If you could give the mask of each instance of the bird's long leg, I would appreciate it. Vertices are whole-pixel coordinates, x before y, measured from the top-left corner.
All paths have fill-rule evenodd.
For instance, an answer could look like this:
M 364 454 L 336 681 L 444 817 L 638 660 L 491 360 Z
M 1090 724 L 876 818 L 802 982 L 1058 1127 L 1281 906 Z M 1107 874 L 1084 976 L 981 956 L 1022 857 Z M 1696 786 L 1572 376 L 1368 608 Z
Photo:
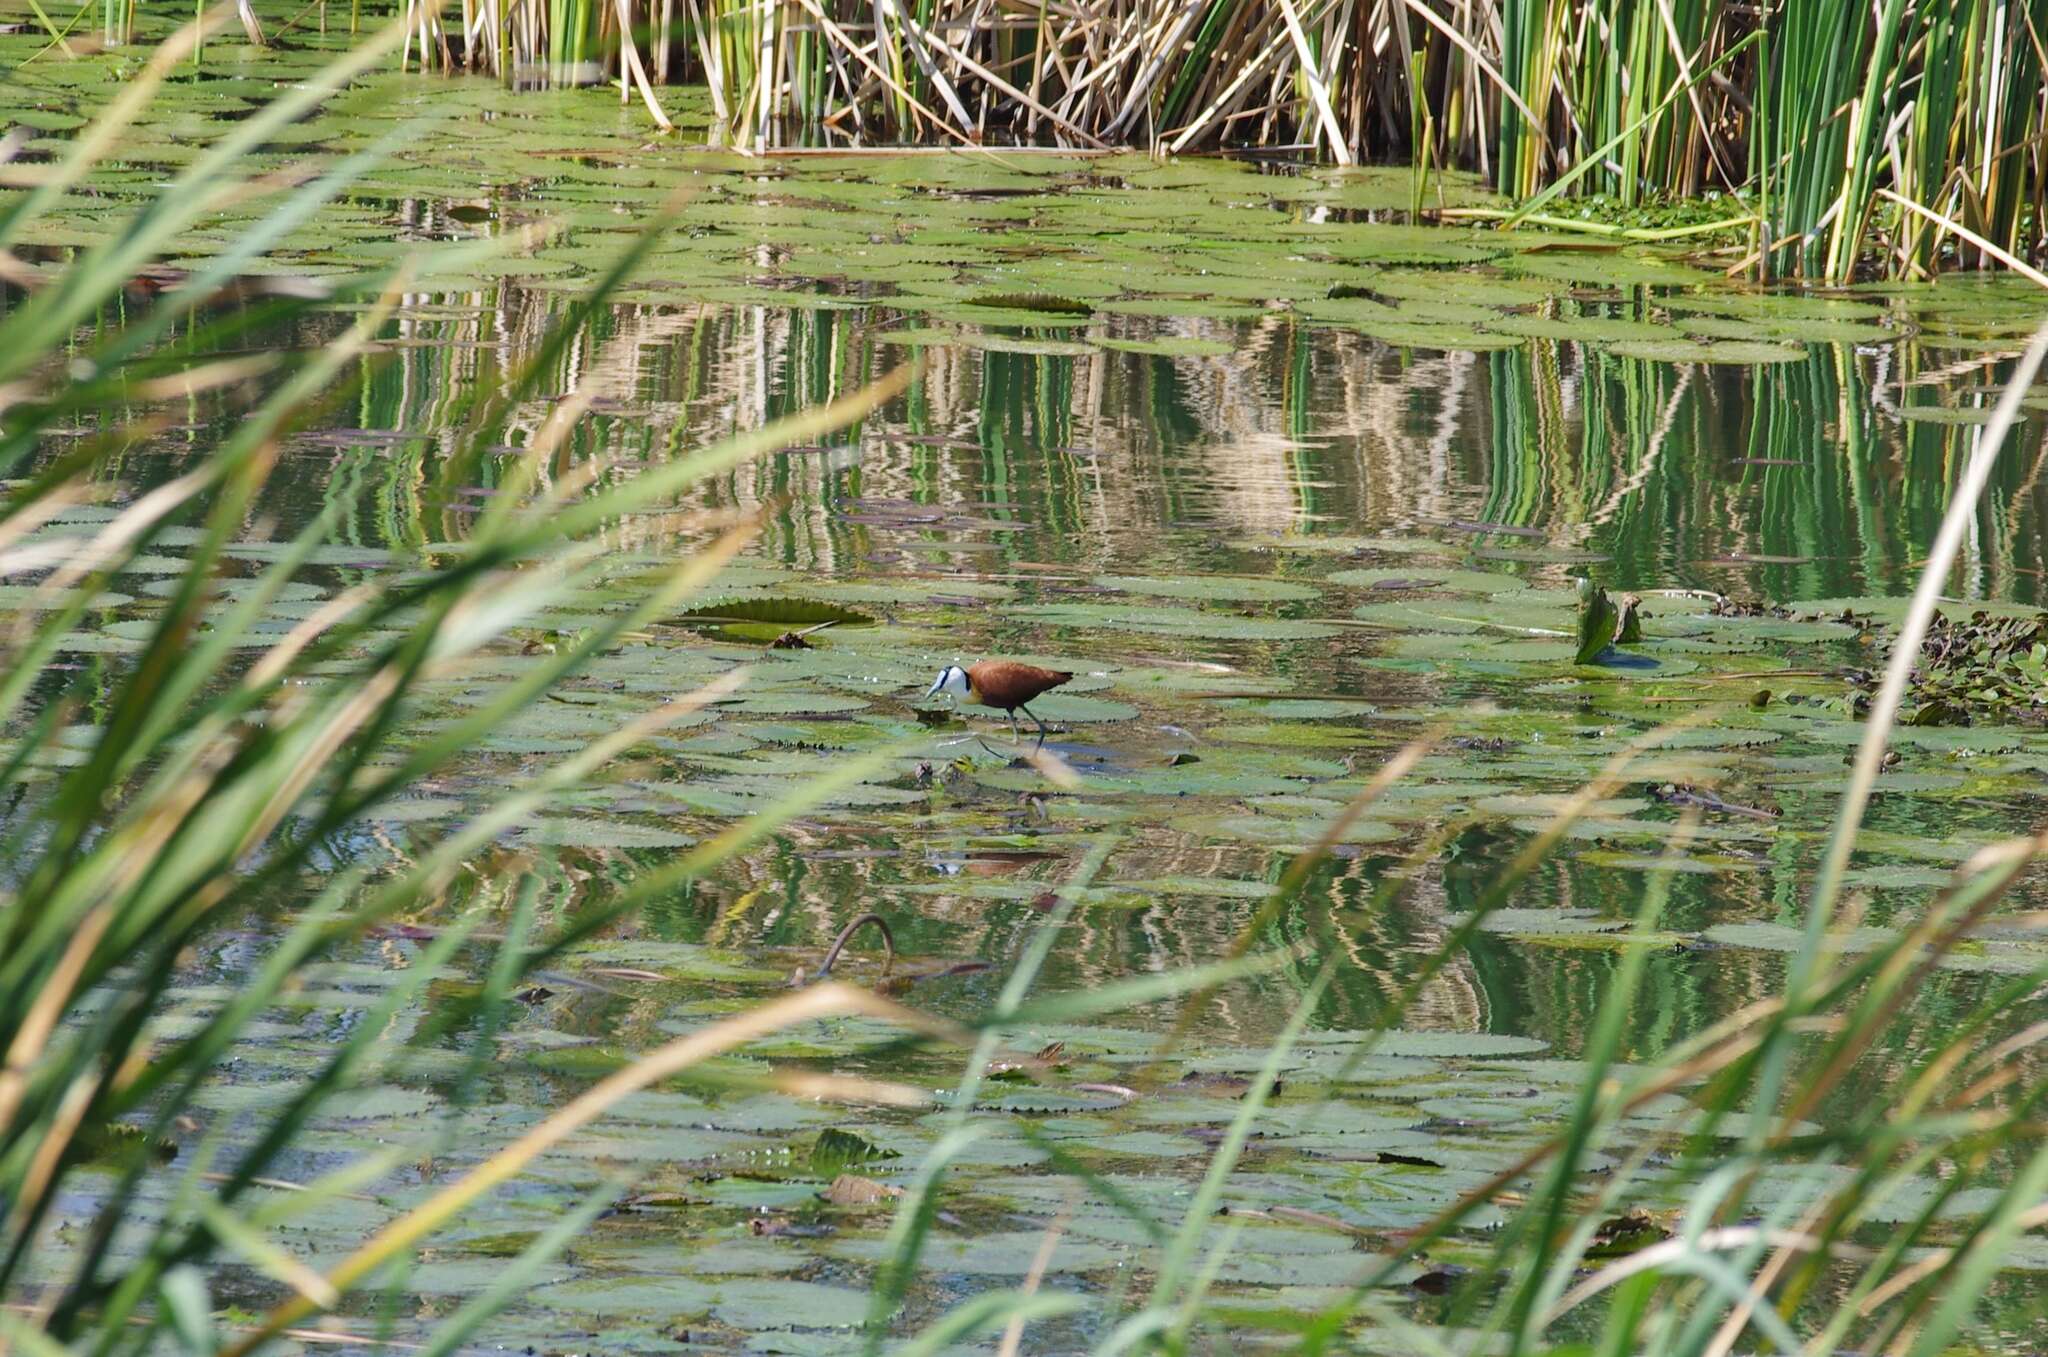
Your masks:
M 1016 715 L 1016 708 L 1011 708 L 1008 713 L 1010 723 L 1012 727 L 1014 741 L 1021 743 L 1021 730 Z
M 1030 711 L 1027 705 L 1020 709 L 1032 718 L 1036 725 L 1039 732 L 1038 736 L 1037 747 L 1042 747 L 1049 732 L 1048 728 L 1040 717 Z

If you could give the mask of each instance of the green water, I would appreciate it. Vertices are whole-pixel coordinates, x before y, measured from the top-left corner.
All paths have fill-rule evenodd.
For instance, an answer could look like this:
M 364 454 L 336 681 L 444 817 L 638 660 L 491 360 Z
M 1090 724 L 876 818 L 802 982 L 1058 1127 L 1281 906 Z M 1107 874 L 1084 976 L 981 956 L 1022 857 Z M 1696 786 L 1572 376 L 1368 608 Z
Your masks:
M 544 648 L 621 601 L 630 576 L 753 518 L 759 534 L 705 601 L 805 597 L 865 614 L 785 652 L 663 624 L 608 657 L 388 819 L 322 848 L 329 867 L 394 862 L 503 787 L 664 699 L 746 664 L 745 686 L 513 833 L 443 905 L 336 958 L 316 990 L 260 1028 L 201 1101 L 224 1120 L 259 1109 L 365 1011 L 442 925 L 531 870 L 553 918 L 606 895 L 840 760 L 891 747 L 895 761 L 710 884 L 657 902 L 541 979 L 469 1104 L 452 1096 L 464 1033 L 406 1050 L 422 1010 L 395 1025 L 383 1082 L 305 1136 L 298 1178 L 395 1146 L 406 1165 L 306 1219 L 292 1250 L 325 1261 L 638 1050 L 770 996 L 864 910 L 891 924 L 915 1005 L 964 1018 L 986 1011 L 1055 888 L 1081 900 L 1038 989 L 1071 993 L 1222 956 L 1284 868 L 1395 749 L 1428 732 L 1439 743 L 1357 826 L 1259 942 L 1304 949 L 1289 967 L 1224 989 L 1166 1074 L 1250 1073 L 1314 974 L 1326 923 L 1344 956 L 1228 1201 L 1332 1217 L 1373 1236 L 1417 1223 L 1551 1132 L 1568 1112 L 1581 1042 L 1674 811 L 1658 793 L 1694 783 L 1772 815 L 1711 814 L 1681 863 L 1625 1055 L 1651 1058 L 1775 984 L 1859 732 L 1840 671 L 1882 662 L 1879 627 L 1914 580 L 1977 424 L 2047 301 L 2015 282 L 1978 278 L 1787 299 L 1741 290 L 1708 262 L 1572 239 L 1404 227 L 1408 175 L 1027 154 L 745 159 L 654 141 L 602 90 L 519 98 L 483 85 L 375 77 L 265 161 L 350 149 L 423 118 L 380 168 L 270 252 L 267 270 L 305 278 L 420 260 L 383 345 L 326 412 L 287 443 L 239 562 L 328 509 L 338 529 L 270 622 L 275 635 L 356 580 L 446 558 L 561 396 L 593 398 L 548 471 L 606 479 L 847 392 L 916 357 L 910 390 L 841 436 L 763 458 L 608 536 L 607 572 L 433 693 L 423 727 L 486 699 Z M 490 1278 L 502 1257 L 607 1178 L 641 1204 L 601 1218 L 482 1338 L 545 1351 L 842 1351 L 862 1314 L 888 1211 L 818 1202 L 817 1132 L 851 1127 L 896 1155 L 859 1171 L 900 1182 L 935 1140 L 944 1112 L 834 1108 L 767 1092 L 664 1087 L 572 1139 L 393 1278 L 401 1302 L 351 1301 L 352 1329 L 414 1338 Z M 1026 1272 L 1049 1220 L 1070 1220 L 1047 1285 L 1113 1295 L 1144 1267 L 1143 1238 L 1048 1160 L 1047 1140 L 1164 1214 L 1187 1201 L 1236 1090 L 1194 1078 L 1125 1104 L 1176 1005 L 1153 1005 L 1091 1027 L 1048 1020 L 1021 1049 L 1064 1040 L 1065 1066 L 991 1087 L 905 1326 Z M 1866 927 L 1894 926 L 1978 843 L 2037 826 L 2048 737 L 2032 724 L 1902 731 L 1852 874 Z M 225 42 L 42 231 L 51 256 L 101 237 L 198 145 L 320 49 L 260 57 Z M 1345 1059 L 1531 829 L 1623 746 L 1679 713 L 1704 723 L 1664 739 L 1361 1064 Z M 1958 599 L 2016 610 L 2041 598 L 2041 426 L 2030 416 L 1992 479 L 1953 583 Z M 1076 784 L 1016 764 L 999 716 L 920 723 L 916 698 L 941 665 L 995 655 L 1055 664 L 1079 677 L 1037 705 Z M 1300 1311 L 1359 1274 L 1365 1254 L 1325 1226 L 1256 1213 L 1217 1285 L 1244 1310 Z M 662 235 L 536 401 L 462 457 L 449 437 L 645 223 Z M 2040 964 L 2029 887 L 1930 986 L 1871 1077 L 1910 1062 L 1995 977 Z M 949 1088 L 960 1056 L 865 1052 L 878 1028 L 840 1021 L 758 1043 L 726 1071 L 822 1070 Z M 120 78 L 112 62 L 15 64 L 40 41 L 0 36 L 5 108 L 53 151 Z M 73 637 L 49 682 L 112 681 L 176 571 L 175 538 Z M 123 497 L 191 466 L 235 420 L 237 394 L 205 398 L 121 452 Z M 1573 664 L 1574 578 L 1646 593 L 1647 642 L 1605 667 Z M 261 951 L 257 922 L 195 953 L 180 1023 L 212 1010 Z M 2034 1247 L 1994 1296 L 2014 1350 L 2044 1342 Z M 249 296 L 231 352 L 318 347 L 352 318 L 279 332 Z M 446 248 L 548 221 L 549 242 L 449 265 Z M 255 1270 L 224 1268 L 215 1299 L 256 1310 L 282 1293 Z M 191 259 L 247 224 L 234 208 L 191 233 Z M 1034 1351 L 1102 1336 L 1081 1322 L 1032 1330 Z M 856 983 L 882 979 L 869 934 L 838 968 Z M 1784 616 L 1725 616 L 1707 595 L 1788 605 Z M 73 1240 L 54 1230 L 38 1275 L 61 1278 Z M 112 511 L 90 506 L 44 531 L 81 534 Z M 484 954 L 465 952 L 438 985 L 474 982 Z M 1429 1297 L 1401 1287 L 1386 1304 L 1427 1319 Z M 5 804 L 31 807 L 43 766 Z M 1062 887 L 1092 850 L 1101 871 Z

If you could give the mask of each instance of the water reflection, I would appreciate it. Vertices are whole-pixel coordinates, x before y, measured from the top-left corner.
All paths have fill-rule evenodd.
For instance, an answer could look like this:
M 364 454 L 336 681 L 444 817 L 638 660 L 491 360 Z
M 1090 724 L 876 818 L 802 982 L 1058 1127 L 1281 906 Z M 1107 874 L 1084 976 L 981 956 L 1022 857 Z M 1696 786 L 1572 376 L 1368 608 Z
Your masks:
M 1696 587 L 1779 600 L 1899 592 L 1924 554 L 1972 429 L 1897 415 L 1930 380 L 1994 387 L 1997 363 L 1942 369 L 1915 350 L 1813 346 L 1803 361 L 1752 368 L 1669 366 L 1548 340 L 1490 353 L 1413 352 L 1274 312 L 1254 322 L 1177 319 L 1170 336 L 1227 343 L 1225 357 L 1083 350 L 1065 330 L 1008 332 L 971 345 L 899 346 L 900 317 L 882 308 L 620 305 L 553 355 L 538 397 L 513 399 L 514 379 L 564 323 L 562 293 L 507 285 L 483 294 L 413 297 L 330 427 L 295 439 L 266 506 L 288 527 L 334 511 L 341 543 L 370 552 L 459 541 L 493 498 L 508 458 L 558 428 L 547 476 L 627 477 L 730 433 L 823 403 L 914 357 L 923 369 L 907 393 L 854 429 L 741 466 L 706 485 L 687 509 L 763 512 L 759 557 L 823 577 L 962 575 L 1011 581 L 1039 600 L 1100 572 L 1285 571 L 1259 543 L 1278 536 L 1426 535 L 1471 546 L 1488 563 L 1551 581 L 1582 570 L 1621 587 Z M 885 899 L 905 919 L 904 946 L 927 958 L 1006 957 L 1041 916 L 1025 901 L 1067 871 L 1066 855 L 992 858 L 855 827 L 787 833 L 724 881 L 651 908 L 644 926 L 667 938 L 764 950 L 791 964 L 831 939 L 859 901 Z M 1359 849 L 1324 866 L 1272 939 L 1343 949 L 1349 965 L 1317 1016 L 1328 1027 L 1374 1027 L 1506 851 L 1499 829 L 1463 831 L 1427 871 Z M 1424 988 L 1418 1012 L 1441 1025 L 1541 1035 L 1571 1051 L 1615 961 L 1611 948 L 1532 946 L 1489 933 Z M 1085 914 L 1056 953 L 1048 983 L 1070 985 L 1214 959 L 1252 916 L 1252 903 L 1151 901 Z M 2033 600 L 2041 577 L 2039 439 L 1998 467 L 1956 585 L 1970 597 Z M 1630 1045 L 1647 1056 L 1741 1003 L 1775 973 L 1772 955 L 1734 951 L 1657 957 Z M 1715 875 L 1678 878 L 1668 917 L 1681 930 L 1733 919 L 1796 920 L 1806 851 L 1789 837 Z M 1369 638 L 1246 646 L 1125 636 L 1113 645 L 1195 658 L 1222 655 L 1297 691 L 1385 695 L 1397 677 L 1357 669 Z M 1118 858 L 1119 877 L 1274 878 L 1278 854 L 1140 832 Z M 1567 854 L 1548 865 L 1519 902 L 1629 918 L 1643 877 Z M 1231 992 L 1216 1013 L 1218 1036 L 1255 1042 L 1278 1028 L 1305 976 L 1295 972 Z M 604 891 L 636 855 L 588 861 L 570 850 L 557 870 L 565 897 Z M 1031 651 L 1043 632 L 989 609 L 961 648 Z M 144 478 L 174 473 L 207 444 L 203 419 L 127 469 Z M 922 1001 L 968 1011 L 988 1001 L 1001 971 L 935 981 Z M 620 550 L 673 551 L 679 520 L 659 515 L 615 525 Z M 500 405 L 480 452 L 457 456 L 448 430 Z M 945 891 L 946 881 L 1016 880 L 1016 899 Z M 1783 796 L 1790 817 L 1824 815 L 1827 791 Z M 1879 804 L 1874 819 L 1910 831 L 1915 812 Z M 1998 807 L 1956 812 L 1997 829 Z
M 1814 345 L 1804 361 L 1751 368 L 1672 366 L 1549 341 L 1487 354 L 1408 352 L 1277 314 L 1255 322 L 1177 320 L 1179 335 L 1229 343 L 1228 357 L 1172 358 L 1125 352 L 1009 352 L 937 345 L 914 351 L 925 371 L 909 394 L 858 431 L 732 472 L 705 499 L 724 508 L 781 505 L 762 550 L 789 564 L 840 574 L 892 557 L 989 568 L 999 562 L 1052 561 L 1087 569 L 1133 568 L 1149 559 L 1206 569 L 1243 565 L 1231 541 L 1287 534 L 1436 533 L 1553 578 L 1578 565 L 1621 587 L 1697 587 L 1777 599 L 1899 592 L 1938 521 L 1972 426 L 1898 417 L 1926 382 L 1950 379 L 1945 369 L 1921 373 L 1911 344 L 1880 351 Z M 555 458 L 554 473 L 603 458 L 614 475 L 846 392 L 913 354 L 888 342 L 892 312 L 698 306 L 616 308 L 591 337 L 560 354 L 550 387 L 593 398 Z M 301 454 L 295 514 L 331 497 L 354 503 L 362 541 L 449 541 L 489 495 L 497 466 L 444 461 L 434 437 L 456 406 L 497 393 L 560 317 L 560 295 L 507 286 L 478 299 L 434 299 L 395 324 L 388 360 L 365 368 L 357 422 L 401 439 Z M 2040 454 L 2029 439 L 1997 469 L 1956 582 L 1959 596 L 2035 600 L 2045 561 L 2031 525 L 2044 507 Z M 863 530 L 837 516 L 843 505 L 874 500 L 977 507 L 1004 529 L 939 544 Z M 510 411 L 500 444 L 527 445 L 553 411 L 552 397 Z M 1965 373 L 1983 405 L 1999 374 L 1996 364 Z M 1062 331 L 995 341 L 1060 348 Z M 374 482 L 376 494 L 356 501 L 345 491 Z

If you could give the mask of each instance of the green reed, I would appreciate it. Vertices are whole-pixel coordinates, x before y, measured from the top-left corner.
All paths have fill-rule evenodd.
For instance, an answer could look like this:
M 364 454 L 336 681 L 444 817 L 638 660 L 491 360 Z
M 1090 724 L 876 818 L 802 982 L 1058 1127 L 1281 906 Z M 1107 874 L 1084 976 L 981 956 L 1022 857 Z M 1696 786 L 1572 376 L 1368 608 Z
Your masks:
M 601 63 L 666 126 L 654 81 L 704 80 L 723 137 L 743 145 L 839 139 L 865 145 L 1036 142 L 1179 152 L 1278 147 L 1337 163 L 1387 162 L 1478 170 L 1516 203 L 1554 190 L 1612 195 L 1625 208 L 1717 188 L 1742 198 L 1730 220 L 1754 236 L 1730 270 L 1841 283 L 1867 270 L 1902 276 L 2033 259 L 2043 248 L 2044 159 L 2036 143 L 2048 118 L 2036 7 L 1981 0 L 1766 0 L 1760 7 L 1712 0 L 1420 0 L 1383 6 L 1326 0 L 1084 0 L 1071 15 L 1043 5 L 993 7 L 970 0 L 541 0 L 463 11 L 464 40 L 451 44 L 424 0 L 407 0 L 424 59 L 508 75 L 507 63 L 579 80 Z
M 542 483 L 545 462 L 576 424 L 574 394 L 498 476 L 503 496 L 464 525 L 461 547 L 415 574 L 374 577 L 278 637 L 252 645 L 268 605 L 356 507 L 343 495 L 301 535 L 275 545 L 245 589 L 219 602 L 217 585 L 292 429 L 336 399 L 372 356 L 404 284 L 404 274 L 343 280 L 336 295 L 357 305 L 357 322 L 322 351 L 217 364 L 205 357 L 250 319 L 208 304 L 291 224 L 344 190 L 375 155 L 349 156 L 288 197 L 147 310 L 119 304 L 131 274 L 212 205 L 280 187 L 249 180 L 243 149 L 297 118 L 411 34 L 404 21 L 267 105 L 202 152 L 115 237 L 43 272 L 0 319 L 1 555 L 37 595 L 0 633 L 0 780 L 26 787 L 0 831 L 0 1253 L 0 1345 L 41 1354 L 135 1352 L 162 1336 L 191 1352 L 262 1338 L 220 1332 L 207 1265 L 242 1261 L 329 1305 L 475 1189 L 458 1183 L 403 1218 L 356 1265 L 323 1282 L 269 1240 L 365 1171 L 361 1163 L 268 1206 L 253 1192 L 316 1112 L 374 1077 L 395 1057 L 377 1036 L 487 918 L 505 929 L 480 992 L 437 1003 L 435 1019 L 495 1032 L 518 979 L 613 915 L 602 908 L 537 923 L 541 867 L 471 870 L 508 826 L 731 685 L 666 704 L 538 774 L 411 859 L 378 873 L 346 869 L 309 900 L 295 885 L 321 845 L 415 788 L 626 635 L 706 585 L 751 529 L 748 523 L 642 578 L 630 606 L 565 643 L 484 707 L 429 733 L 407 727 L 422 684 L 548 606 L 591 560 L 594 533 L 776 447 L 841 427 L 901 385 L 900 376 L 707 449 L 686 450 L 617 488 L 566 499 Z M 174 1169 L 155 1154 L 234 1041 L 314 964 L 397 912 L 449 907 L 454 921 L 311 1077 L 262 1117 L 254 1143 L 230 1156 L 211 1133 Z M 258 384 L 230 433 L 174 480 L 137 497 L 82 535 L 49 537 L 43 525 L 112 496 L 127 450 L 201 391 L 228 398 Z M 66 681 L 48 664 L 114 578 L 176 531 L 190 544 L 163 608 L 133 655 Z M 170 41 L 32 192 L 17 195 L 0 218 L 2 249 L 117 146 L 155 87 L 199 42 L 196 24 Z M 269 921 L 273 935 L 241 989 L 184 1036 L 160 1033 L 185 950 L 227 922 Z M 531 359 L 461 413 L 459 467 L 501 438 L 510 412 L 543 389 L 649 235 L 576 306 Z M 663 878 L 670 890 L 698 878 L 841 782 L 835 774 L 684 859 Z M 81 1234 L 75 1264 L 61 1280 L 26 1280 L 53 1214 L 87 1168 L 114 1180 L 63 1207 Z M 531 1252 L 440 1330 L 437 1351 L 459 1344 L 539 1261 Z M 180 1186 L 161 1215 L 136 1206 L 136 1185 L 166 1173 Z M 89 716 L 98 736 L 79 760 L 52 758 L 68 726 Z M 316 302 L 283 296 L 256 304 L 276 324 L 309 317 Z M 50 456 L 45 435 L 59 426 L 88 432 Z

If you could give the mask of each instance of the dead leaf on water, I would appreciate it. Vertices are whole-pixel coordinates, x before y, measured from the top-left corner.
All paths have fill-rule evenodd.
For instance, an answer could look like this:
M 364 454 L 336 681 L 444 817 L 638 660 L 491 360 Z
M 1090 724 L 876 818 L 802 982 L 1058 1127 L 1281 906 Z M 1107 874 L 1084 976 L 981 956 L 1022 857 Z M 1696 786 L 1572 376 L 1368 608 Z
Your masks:
M 902 1188 L 857 1175 L 841 1173 L 819 1196 L 824 1200 L 837 1205 L 850 1206 L 875 1205 L 903 1195 Z

